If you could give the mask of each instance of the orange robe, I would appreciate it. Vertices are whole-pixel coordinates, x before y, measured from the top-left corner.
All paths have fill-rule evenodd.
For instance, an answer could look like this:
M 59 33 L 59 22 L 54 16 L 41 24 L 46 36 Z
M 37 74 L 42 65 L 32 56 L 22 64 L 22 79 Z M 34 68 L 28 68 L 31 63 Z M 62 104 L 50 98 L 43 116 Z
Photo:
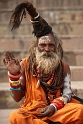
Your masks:
M 47 102 L 46 99 L 45 94 L 41 86 L 38 88 L 36 88 L 37 79 L 31 75 L 31 82 L 28 82 L 27 73 L 27 68 L 28 64 L 27 62 L 27 58 L 26 58 L 24 59 L 23 60 L 25 69 L 26 81 L 26 89 L 25 93 L 26 95 L 25 99 L 24 104 L 23 104 L 20 106 L 22 107 L 17 110 L 13 111 L 10 115 L 9 119 L 11 124 L 48 124 L 48 120 L 50 120 L 54 122 L 60 122 L 62 124 L 83 124 L 83 105 L 78 103 L 76 100 L 72 99 L 70 103 L 68 103 L 61 109 L 55 112 L 52 116 L 48 117 L 41 118 L 37 115 L 40 115 L 40 110 L 45 107 L 47 106 Z M 50 94 L 49 93 L 50 101 L 53 101 L 53 96 Z

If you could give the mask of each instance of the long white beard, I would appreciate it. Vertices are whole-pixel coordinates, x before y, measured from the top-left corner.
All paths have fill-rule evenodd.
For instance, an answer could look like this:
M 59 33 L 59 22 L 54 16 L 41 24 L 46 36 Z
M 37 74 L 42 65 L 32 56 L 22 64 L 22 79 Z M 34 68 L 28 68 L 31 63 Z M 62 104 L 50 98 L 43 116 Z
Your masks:
M 59 64 L 60 63 L 60 59 L 58 55 L 56 53 L 52 52 L 39 52 L 38 48 L 36 48 L 36 55 L 35 53 L 36 57 L 36 63 L 38 68 L 40 68 L 41 72 L 43 75 L 46 74 L 51 74 Z

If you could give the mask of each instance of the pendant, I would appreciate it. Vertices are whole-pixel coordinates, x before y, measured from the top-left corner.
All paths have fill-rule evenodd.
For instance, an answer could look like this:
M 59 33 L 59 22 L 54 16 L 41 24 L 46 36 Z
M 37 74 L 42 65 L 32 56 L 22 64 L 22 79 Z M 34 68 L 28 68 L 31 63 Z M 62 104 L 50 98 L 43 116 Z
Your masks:
M 36 88 L 39 88 L 40 84 L 40 80 L 38 80 L 36 86 Z
M 49 85 L 52 83 L 49 81 L 46 83 Z

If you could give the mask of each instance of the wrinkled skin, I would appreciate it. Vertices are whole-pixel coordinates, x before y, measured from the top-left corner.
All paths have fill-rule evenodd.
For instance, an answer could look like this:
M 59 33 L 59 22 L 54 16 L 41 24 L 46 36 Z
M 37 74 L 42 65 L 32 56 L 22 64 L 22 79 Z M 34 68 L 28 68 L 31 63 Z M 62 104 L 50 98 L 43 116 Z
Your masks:
M 14 56 L 11 52 L 8 51 L 4 53 L 5 58 L 3 60 L 4 63 L 10 73 L 14 75 L 18 75 L 19 74 L 21 69 L 20 63 L 17 58 L 16 60 Z
M 54 106 L 50 105 L 48 106 L 46 106 L 41 112 L 41 116 L 45 117 L 48 116 L 52 116 L 54 114 L 55 110 Z

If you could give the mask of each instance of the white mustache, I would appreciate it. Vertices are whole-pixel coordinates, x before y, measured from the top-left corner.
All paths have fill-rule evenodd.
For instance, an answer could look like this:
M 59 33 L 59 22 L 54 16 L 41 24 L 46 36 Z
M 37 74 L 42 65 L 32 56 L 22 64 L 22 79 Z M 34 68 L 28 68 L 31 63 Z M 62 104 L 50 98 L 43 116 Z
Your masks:
M 59 56 L 57 56 L 57 54 L 53 52 L 44 52 L 46 51 L 42 52 L 39 52 L 37 48 L 36 50 L 36 62 L 38 66 L 44 74 L 47 74 L 53 72 L 53 70 L 57 67 L 60 62 Z
M 39 55 L 42 57 L 54 57 L 54 54 L 56 53 L 52 52 L 43 52 Z

